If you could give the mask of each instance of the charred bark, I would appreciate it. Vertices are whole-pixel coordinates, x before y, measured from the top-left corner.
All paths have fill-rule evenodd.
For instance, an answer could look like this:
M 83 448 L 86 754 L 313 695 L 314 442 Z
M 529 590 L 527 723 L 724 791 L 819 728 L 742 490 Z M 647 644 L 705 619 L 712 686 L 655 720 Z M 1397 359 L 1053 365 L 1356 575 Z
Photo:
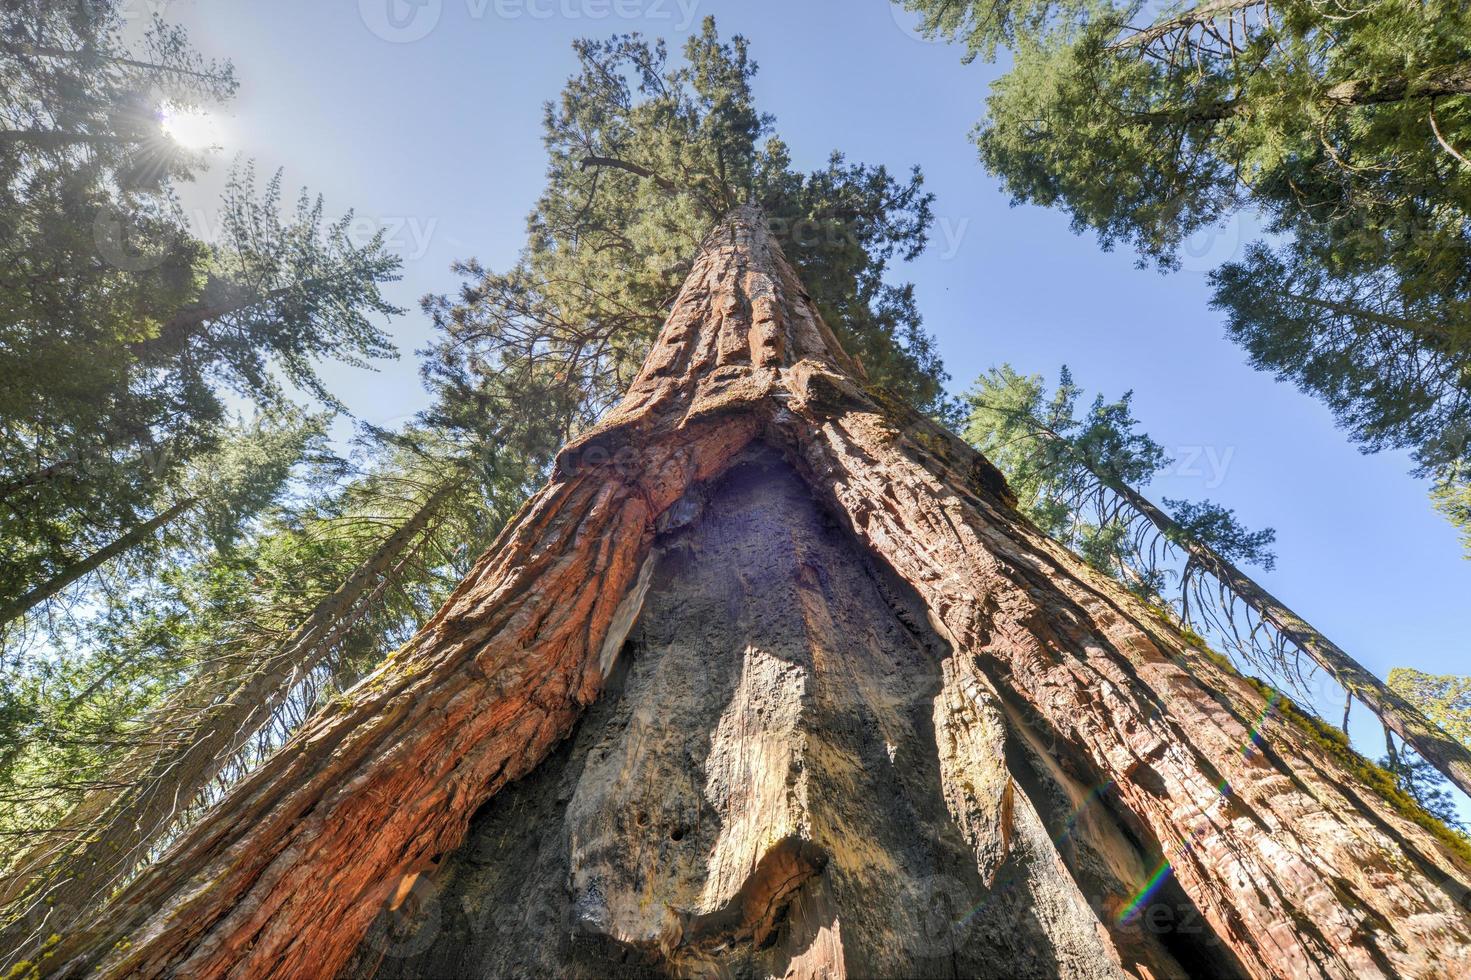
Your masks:
M 343 976 L 582 976 L 670 974 L 688 976 L 898 976 L 1117 977 L 1126 962 L 1159 977 L 1185 977 L 1187 963 L 1217 977 L 1240 972 L 1187 901 L 1158 899 L 1153 911 L 1198 929 L 1174 950 L 1138 924 L 1116 925 L 1105 913 L 1146 882 L 1152 858 L 1103 807 L 1071 825 L 1066 778 L 1005 747 L 1019 732 L 989 683 L 935 635 L 913 590 L 877 565 L 833 522 L 777 451 L 759 445 L 750 449 L 708 496 L 696 492 L 684 505 L 688 527 L 661 534 L 641 616 L 606 691 L 565 748 L 533 775 L 502 792 L 473 822 L 465 845 L 411 884 L 409 900 L 382 914 Z
M 463 842 L 474 812 L 512 782 L 530 777 L 490 806 L 533 800 L 567 831 L 565 867 L 555 845 L 544 855 L 576 897 L 565 910 L 603 972 L 697 972 L 709 961 L 785 964 L 795 976 L 896 971 L 923 958 L 882 952 L 884 929 L 913 945 L 924 905 L 910 884 L 936 868 L 958 874 L 964 901 L 1011 889 L 970 916 L 1005 951 L 1003 909 L 1023 909 L 1034 931 L 1010 955 L 1036 954 L 1027 974 L 1238 972 L 1257 977 L 1455 975 L 1471 969 L 1471 917 L 1460 903 L 1471 872 L 1450 846 L 1379 796 L 1336 742 L 1326 744 L 1274 695 L 1247 682 L 1036 530 L 1011 505 L 1002 480 L 982 458 L 940 428 L 862 385 L 753 208 L 725 219 L 708 240 L 645 367 L 610 419 L 563 451 L 553 481 L 532 500 L 418 637 L 260 768 L 100 913 L 93 930 L 61 938 L 47 964 L 64 974 L 255 977 L 328 973 L 343 967 L 383 906 L 409 907 L 419 882 L 466 858 Z M 649 654 L 636 654 L 623 698 L 599 703 L 555 766 L 536 771 L 599 699 L 631 629 L 647 643 L 695 621 L 657 609 L 713 589 L 658 578 L 693 501 L 738 479 L 757 439 L 782 456 L 846 544 L 873 565 L 872 586 L 891 575 L 890 622 L 861 598 L 857 564 L 809 545 L 817 560 L 780 560 L 759 580 L 739 548 L 717 564 L 754 575 L 747 591 L 729 599 L 735 638 L 740 614 L 771 613 L 736 658 L 663 644 L 663 661 L 694 664 L 731 693 L 718 717 L 672 715 L 686 759 L 669 736 L 604 738 L 608 717 L 638 705 L 709 707 L 723 696 L 681 701 L 635 685 Z M 1202 942 L 1135 934 L 1153 902 L 1196 916 Z M 906 819 L 914 855 L 886 838 L 899 819 L 884 812 L 883 779 L 916 816 Z M 790 530 L 791 554 L 801 557 L 813 521 L 789 500 L 776 519 Z M 643 774 L 637 783 L 598 775 L 607 750 Z M 714 849 L 661 864 L 660 855 L 696 833 Z M 904 774 L 886 775 L 878 743 L 910 756 Z M 670 770 L 700 779 L 691 789 L 655 778 Z M 887 896 L 899 896 L 900 920 L 873 911 Z M 912 624 L 908 640 L 884 638 L 895 622 Z M 728 525 L 763 539 L 754 517 Z M 720 540 L 718 519 L 691 532 Z

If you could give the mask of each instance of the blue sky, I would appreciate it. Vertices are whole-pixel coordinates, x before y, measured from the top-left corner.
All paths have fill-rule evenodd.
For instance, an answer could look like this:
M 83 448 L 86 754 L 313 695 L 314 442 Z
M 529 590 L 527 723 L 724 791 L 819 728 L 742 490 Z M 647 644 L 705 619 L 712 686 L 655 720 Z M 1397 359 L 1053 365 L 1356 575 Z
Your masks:
M 449 262 L 474 255 L 492 269 L 511 264 L 524 238 L 524 218 L 544 179 L 541 110 L 574 67 L 571 39 L 631 31 L 681 40 L 711 13 L 724 33 L 746 34 L 761 68 L 756 87 L 762 109 L 773 112 L 798 166 L 817 167 L 832 149 L 902 171 L 918 163 L 937 198 L 937 223 L 929 253 L 896 273 L 917 283 L 918 303 L 960 391 L 984 369 L 1002 362 L 1052 377 L 1065 361 L 1086 388 L 1115 394 L 1132 387 L 1142 426 L 1180 460 L 1151 490 L 1154 496 L 1209 497 L 1234 508 L 1249 525 L 1278 528 L 1278 569 L 1260 576 L 1267 586 L 1379 674 L 1400 663 L 1440 672 L 1468 671 L 1467 613 L 1471 571 L 1452 530 L 1432 509 L 1404 454 L 1360 455 L 1316 401 L 1249 368 L 1207 303 L 1204 273 L 1250 240 L 1246 221 L 1190 243 L 1183 270 L 1169 275 L 1135 268 L 1132 253 L 1103 253 L 1091 235 L 1074 236 L 1063 213 L 1011 206 L 967 140 L 995 65 L 962 65 L 960 50 L 916 38 L 909 16 L 879 0 L 423 0 L 133 0 L 187 26 L 202 52 L 235 61 L 241 93 L 220 115 L 220 166 L 183 193 L 185 205 L 207 225 L 225 165 L 238 152 L 326 196 L 330 210 L 356 209 L 366 228 L 382 226 L 406 262 L 390 296 L 412 311 L 391 326 L 404 357 L 373 374 L 333 368 L 328 374 L 350 407 L 364 419 L 386 425 L 425 406 L 412 353 L 428 334 L 416 298 L 456 287 Z M 1361 709 L 1356 736 L 1372 731 Z

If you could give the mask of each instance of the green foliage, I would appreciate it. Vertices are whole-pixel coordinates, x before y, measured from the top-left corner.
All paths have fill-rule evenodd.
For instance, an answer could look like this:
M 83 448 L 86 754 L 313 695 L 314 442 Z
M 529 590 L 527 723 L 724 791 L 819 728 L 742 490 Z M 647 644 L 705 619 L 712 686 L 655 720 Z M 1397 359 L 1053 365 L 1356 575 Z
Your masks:
M 1232 510 L 1209 501 L 1194 502 L 1164 497 L 1164 502 L 1178 526 L 1173 536 L 1181 543 L 1191 540 L 1204 544 L 1215 553 L 1233 564 L 1250 564 L 1269 571 L 1275 567 L 1275 554 L 1269 550 L 1276 537 L 1275 529 L 1268 528 L 1257 531 L 1248 531 L 1239 521 Z
M 913 258 L 924 246 L 932 212 L 917 170 L 905 180 L 833 154 L 826 167 L 810 173 L 793 171 L 787 146 L 773 134 L 774 121 L 755 107 L 750 84 L 756 70 L 743 37 L 721 41 L 710 18 L 674 64 L 664 43 L 630 35 L 574 44 L 580 67 L 545 113 L 548 183 L 529 220 L 529 241 L 519 264 L 507 273 L 491 273 L 472 260 L 457 267 L 467 281 L 457 297 L 433 297 L 425 305 L 446 336 L 432 351 L 431 382 L 447 390 L 472 391 L 486 371 L 508 366 L 551 398 L 545 416 L 583 425 L 627 386 L 677 293 L 700 241 L 719 218 L 738 203 L 758 201 L 822 312 L 848 349 L 863 360 L 873 378 L 922 409 L 940 409 L 944 374 L 929 337 L 923 332 L 910 287 L 890 284 L 885 278 L 891 258 Z
M 325 458 L 324 420 L 293 413 L 235 425 L 219 448 L 185 475 L 198 504 L 101 573 L 101 580 L 67 616 L 51 616 L 43 635 L 13 634 L 0 661 L 0 799 L 10 800 L 17 821 L 39 812 L 53 814 L 67 796 L 54 785 L 60 773 L 77 784 L 106 758 L 128 724 L 182 682 L 199 663 L 217 655 L 218 624 L 249 618 L 246 581 L 255 529 L 284 501 L 301 460 Z M 16 788 L 29 782 L 52 786 L 48 793 L 25 795 Z
M 1460 483 L 1471 425 L 1471 295 L 1464 284 L 1437 291 L 1424 282 L 1413 289 L 1388 267 L 1319 261 L 1304 243 L 1314 240 L 1302 235 L 1294 243 L 1274 249 L 1258 242 L 1248 246 L 1242 259 L 1225 264 L 1211 276 L 1216 291 L 1212 304 L 1226 313 L 1228 333 L 1249 352 L 1253 366 L 1270 371 L 1321 398 L 1366 451 L 1411 448 L 1423 474 L 1437 474 L 1442 484 Z
M 243 680 L 266 668 L 283 643 L 441 489 L 452 487 L 421 532 L 408 537 L 357 599 L 338 612 L 322 662 L 298 672 L 286 698 L 267 712 L 217 779 L 227 786 L 281 744 L 320 705 L 374 668 L 440 605 L 517 508 L 539 473 L 534 465 L 515 465 L 510 447 L 474 460 L 427 430 L 397 441 L 366 440 L 353 461 L 340 459 L 321 447 L 276 453 L 275 459 L 307 458 L 295 474 L 295 495 L 276 497 L 242 537 L 189 551 L 171 550 L 169 566 L 150 578 L 136 574 L 131 561 L 90 617 L 66 625 L 33 651 L 14 650 L 5 665 L 0 710 L 0 798 L 0 867 L 26 832 L 55 824 L 90 792 L 111 792 L 117 762 L 140 747 L 164 754 L 187 744 L 207 718 L 198 702 L 226 696 Z M 262 446 L 251 443 L 222 452 L 210 478 L 244 500 L 259 492 Z M 170 709 L 181 695 L 189 711 Z
M 1471 481 L 1466 480 L 1464 476 L 1446 478 L 1438 483 L 1432 493 L 1432 498 L 1436 506 L 1459 531 L 1467 557 L 1471 559 Z M 1465 472 L 1465 468 L 1461 468 L 1456 472 L 1461 473 Z
M 324 222 L 324 199 L 301 192 L 289 218 L 284 217 L 280 171 L 258 189 L 253 167 L 247 165 L 232 172 L 221 203 L 219 237 L 211 246 L 193 300 L 128 348 L 138 361 L 136 371 L 198 372 L 206 382 L 226 385 L 242 396 L 263 404 L 279 404 L 285 397 L 277 378 L 333 406 L 338 404 L 319 378 L 315 365 L 325 360 L 364 368 L 397 352 L 376 320 L 403 312 L 382 299 L 378 286 L 397 279 L 400 259 L 386 252 L 381 230 L 361 246 L 348 236 L 355 217 L 351 210 L 330 225 Z
M 1447 827 L 1465 836 L 1468 827 L 1459 817 L 1454 794 L 1449 783 L 1431 764 L 1402 748 L 1397 754 L 1380 759 L 1378 764 L 1393 775 L 1397 786 L 1426 813 Z
M 905 7 L 922 12 L 928 32 L 964 42 L 971 57 L 994 58 L 1001 45 L 1012 50 L 1012 67 L 992 85 L 976 138 L 981 157 L 1016 201 L 1064 208 L 1078 231 L 1093 229 L 1106 249 L 1122 242 L 1165 269 L 1176 266 L 1183 242 L 1250 211 L 1263 218 L 1277 246 L 1258 243 L 1214 273 L 1215 305 L 1226 313 L 1231 335 L 1249 351 L 1253 363 L 1325 400 L 1365 449 L 1410 448 L 1422 469 L 1449 482 L 1471 452 L 1471 164 L 1471 18 L 1462 2 L 1375 0 L 1345 7 L 1300 0 L 1269 5 L 1262 0 L 1206 0 L 1157 10 L 1129 0 L 904 0 Z
M 51 0 L 9 0 L 0 11 L 0 88 L 5 93 L 0 111 L 0 166 L 7 178 L 24 180 L 40 173 L 89 170 L 101 175 L 98 183 L 117 193 L 122 200 L 163 190 L 171 180 L 189 177 L 201 160 L 169 140 L 162 127 L 164 111 L 185 111 L 229 99 L 237 89 L 232 65 L 203 59 L 192 47 L 185 31 L 154 16 L 138 47 L 130 46 L 123 38 L 129 7 L 114 0 L 90 0 L 80 3 L 56 3 Z
M 1453 737 L 1471 747 L 1471 676 L 1447 675 L 1432 675 L 1411 668 L 1397 667 L 1391 670 L 1387 680 L 1390 688 L 1412 703 L 1428 718 Z
M 1146 434 L 1139 431 L 1131 410 L 1132 392 L 1111 403 L 1099 395 L 1080 419 L 1077 406 L 1082 393 L 1066 366 L 1061 369 L 1058 385 L 1049 398 L 1041 375 L 1023 376 L 1004 364 L 979 378 L 967 397 L 970 412 L 962 435 L 1005 473 L 1023 511 L 1051 535 L 1078 551 L 1091 565 L 1118 575 L 1128 566 L 1134 574 L 1125 573 L 1132 586 L 1144 581 L 1158 587 L 1156 572 L 1128 559 L 1132 537 L 1128 532 L 1129 516 L 1118 509 L 1091 521 L 1082 516 L 1085 502 L 1101 494 L 1100 477 L 1136 486 L 1145 484 L 1169 462 L 1163 449 Z
M 216 105 L 235 94 L 233 68 L 201 58 L 183 31 L 156 18 L 136 45 L 117 0 L 62 4 L 21 0 L 0 9 L 0 378 L 0 610 L 30 610 L 0 635 L 0 826 L 6 835 L 51 824 L 109 773 L 108 765 L 134 745 L 165 747 L 187 738 L 187 726 L 154 714 L 176 691 L 248 665 L 311 596 L 290 591 L 313 549 L 285 547 L 291 513 L 304 513 L 298 479 L 339 490 L 347 474 L 324 444 L 329 416 L 309 416 L 292 404 L 299 394 L 339 408 L 317 371 L 325 361 L 365 365 L 394 352 L 377 321 L 396 311 L 378 293 L 399 267 L 380 236 L 358 245 L 347 237 L 352 215 L 329 223 L 321 200 L 302 194 L 294 209 L 283 208 L 280 174 L 260 185 L 248 165 L 230 174 L 211 242 L 193 235 L 172 191 L 208 163 L 167 136 L 165 116 Z M 254 407 L 254 419 L 236 421 L 226 406 L 232 401 Z M 350 557 L 354 535 L 323 537 Z M 413 499 L 398 488 L 396 507 Z
M 394 312 L 377 290 L 398 268 L 378 238 L 358 247 L 347 239 L 348 218 L 324 223 L 322 201 L 303 196 L 292 215 L 282 217 L 279 175 L 259 189 L 248 166 L 232 175 L 221 207 L 220 240 L 206 243 L 192 236 L 171 191 L 174 182 L 192 177 L 205 161 L 168 138 L 161 123 L 166 113 L 221 102 L 236 90 L 231 67 L 201 59 L 181 30 L 156 19 L 138 46 L 125 43 L 123 8 L 113 1 L 70 5 L 19 1 L 0 15 L 0 310 L 0 539 L 12 557 L 0 577 L 0 600 L 10 599 L 137 528 L 170 503 L 200 495 L 189 485 L 229 435 L 226 399 L 231 391 L 274 413 L 286 412 L 293 389 L 335 406 L 314 368 L 324 360 L 363 364 L 393 352 L 373 318 Z
M 1257 628 L 1237 629 L 1238 602 L 1229 588 L 1212 579 L 1197 553 L 1204 548 L 1221 560 L 1273 568 L 1275 531 L 1246 529 L 1230 509 L 1208 501 L 1165 500 L 1168 512 L 1147 501 L 1138 491 L 1171 462 L 1161 447 L 1139 428 L 1131 409 L 1132 392 L 1113 402 L 1097 396 L 1081 418 L 1077 410 L 1081 391 L 1065 366 L 1050 397 L 1040 375 L 1022 376 L 1006 364 L 980 377 L 967 397 L 970 412 L 963 435 L 1005 473 L 1021 508 L 1041 529 L 1150 602 L 1163 603 L 1167 587 L 1178 584 L 1170 601 L 1179 627 L 1203 629 L 1233 653 L 1289 684 L 1298 682 L 1296 662 L 1273 636 Z

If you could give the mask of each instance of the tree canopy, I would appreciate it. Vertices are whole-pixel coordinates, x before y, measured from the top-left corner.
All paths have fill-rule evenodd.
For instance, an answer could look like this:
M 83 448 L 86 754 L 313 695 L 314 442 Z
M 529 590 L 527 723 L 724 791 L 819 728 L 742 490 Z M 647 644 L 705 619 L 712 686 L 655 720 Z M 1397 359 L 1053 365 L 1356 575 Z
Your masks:
M 550 159 L 546 186 L 530 217 L 527 246 L 518 265 L 505 273 L 490 272 L 471 259 L 457 268 L 467 281 L 458 296 L 430 298 L 426 307 L 446 333 L 430 368 L 438 383 L 456 385 L 493 351 L 524 352 L 533 373 L 549 373 L 581 393 L 561 409 L 586 421 L 626 387 L 675 297 L 697 246 L 713 223 L 739 202 L 760 202 L 822 312 L 874 380 L 925 411 L 945 411 L 944 369 L 915 307 L 912 287 L 888 282 L 890 260 L 914 258 L 926 245 L 932 201 L 917 169 L 900 179 L 881 166 L 852 163 L 835 151 L 823 168 L 805 173 L 794 170 L 788 146 L 776 135 L 775 119 L 757 109 L 750 83 L 757 70 L 744 37 L 721 40 L 712 17 L 683 47 L 683 60 L 672 59 L 666 44 L 633 34 L 574 43 L 579 69 L 545 111 L 545 141 Z
M 963 42 L 970 57 L 990 58 L 1009 48 L 1012 66 L 992 85 L 975 138 L 982 159 L 1016 201 L 1059 207 L 1071 214 L 1075 230 L 1093 229 L 1105 248 L 1125 243 L 1145 261 L 1173 268 L 1185 240 L 1247 214 L 1261 216 L 1268 236 L 1213 272 L 1214 302 L 1254 364 L 1323 399 L 1365 449 L 1406 448 L 1426 473 L 1454 483 L 1471 447 L 1471 161 L 1471 19 L 1462 3 L 1379 0 L 1345 7 L 1309 2 L 1210 0 L 1158 8 L 1112 0 L 905 0 L 904 6 L 922 13 L 925 31 Z
M 1173 513 L 1168 527 L 1160 527 L 1125 499 L 1120 499 L 1116 488 L 1142 488 L 1173 462 L 1163 448 L 1141 429 L 1132 412 L 1132 391 L 1111 402 L 1099 393 L 1080 417 L 1078 404 L 1083 392 L 1065 365 L 1050 396 L 1041 375 L 1022 375 L 1005 363 L 978 378 L 967 397 L 969 413 L 963 435 L 1005 473 L 1023 511 L 1052 536 L 1075 549 L 1099 569 L 1120 578 L 1149 597 L 1158 597 L 1169 586 L 1179 586 L 1181 611 L 1188 610 L 1196 575 L 1203 571 L 1193 561 L 1176 570 L 1167 562 L 1170 549 L 1191 542 L 1203 544 L 1227 560 L 1272 569 L 1274 529 L 1248 530 L 1228 508 L 1209 501 L 1164 500 Z
M 381 321 L 396 310 L 378 292 L 399 266 L 379 237 L 357 245 L 346 236 L 352 214 L 329 223 L 321 199 L 303 194 L 294 211 L 283 212 L 280 174 L 259 186 L 248 164 L 233 172 L 219 206 L 218 237 L 205 242 L 191 228 L 173 192 L 208 162 L 167 135 L 168 115 L 220 103 L 235 94 L 233 68 L 198 55 L 182 30 L 156 18 L 137 44 L 130 42 L 122 6 L 112 2 L 69 4 L 20 2 L 0 10 L 0 241 L 0 454 L 0 527 L 10 552 L 0 587 L 6 599 L 30 592 L 195 494 L 188 485 L 229 434 L 231 398 L 243 398 L 264 412 L 289 412 L 300 394 L 337 408 L 316 370 L 325 361 L 362 365 L 394 354 Z

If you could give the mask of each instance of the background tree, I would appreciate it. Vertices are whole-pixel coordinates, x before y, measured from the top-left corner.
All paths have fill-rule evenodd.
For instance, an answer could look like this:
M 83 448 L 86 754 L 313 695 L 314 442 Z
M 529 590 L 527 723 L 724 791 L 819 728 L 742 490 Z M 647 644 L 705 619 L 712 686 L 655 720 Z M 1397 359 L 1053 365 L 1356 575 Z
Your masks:
M 1444 479 L 1438 483 L 1432 494 L 1436 506 L 1459 531 L 1468 557 L 1471 557 L 1471 482 L 1464 477 L 1465 468 L 1460 468 L 1457 474 Z
M 1388 675 L 1388 685 L 1447 733 L 1464 744 L 1471 746 L 1471 677 L 1427 674 L 1412 668 L 1396 667 Z M 1393 735 L 1386 731 L 1387 754 L 1380 763 L 1393 772 L 1401 788 L 1423 807 L 1448 825 L 1467 832 L 1466 823 L 1460 819 L 1453 797 L 1446 791 L 1443 780 L 1433 766 L 1407 746 L 1395 747 Z
M 0 393 L 0 534 L 8 555 L 0 580 L 0 602 L 12 612 L 32 606 L 87 555 L 102 556 L 148 538 L 148 524 L 178 517 L 154 505 L 163 498 L 178 507 L 191 495 L 185 483 L 228 430 L 224 399 L 232 392 L 276 411 L 298 390 L 332 404 L 313 367 L 325 359 L 360 365 L 393 352 L 373 318 L 395 312 L 377 292 L 398 265 L 378 237 L 357 246 L 345 234 L 352 216 L 327 225 L 321 201 L 303 196 L 292 216 L 280 215 L 280 175 L 258 189 L 249 167 L 233 174 L 221 205 L 216 242 L 196 239 L 171 192 L 175 181 L 189 179 L 206 161 L 167 136 L 167 118 L 230 98 L 236 88 L 231 67 L 202 60 L 181 31 L 156 19 L 136 47 L 127 43 L 117 3 L 55 4 L 17 2 L 0 10 L 0 126 L 0 373 L 8 379 Z
M 306 515 L 297 478 L 310 477 L 343 495 L 346 478 L 324 448 L 326 417 L 306 416 L 292 404 L 302 396 L 339 409 L 317 370 L 326 360 L 363 366 L 394 352 L 378 321 L 396 311 L 378 292 L 399 268 L 380 235 L 358 244 L 348 237 L 352 214 L 328 223 L 321 200 L 303 194 L 293 210 L 282 208 L 280 174 L 260 186 L 248 165 L 231 174 L 209 242 L 196 237 L 172 192 L 208 162 L 169 136 L 169 120 L 227 101 L 236 90 L 232 67 L 200 57 L 182 31 L 157 18 L 135 43 L 119 2 L 56 4 L 20 0 L 0 10 L 0 388 L 0 757 L 0 792 L 5 798 L 0 857 L 32 897 L 86 900 L 127 875 L 193 810 L 209 785 L 244 766 L 250 740 L 263 752 L 311 686 L 348 678 L 344 643 L 371 645 L 375 664 L 383 648 L 356 630 L 369 606 L 379 625 L 418 621 L 377 576 L 348 577 L 362 594 L 343 599 L 344 577 L 326 587 L 328 553 L 360 562 L 369 535 L 348 533 L 354 518 L 366 527 L 373 512 L 348 508 L 329 547 L 291 546 L 290 514 Z M 336 594 L 345 608 L 311 644 L 287 642 L 299 611 Z M 433 580 L 402 552 L 386 562 L 416 590 Z M 232 400 L 256 407 L 256 420 L 237 425 L 226 407 Z M 406 534 L 408 555 L 423 556 L 423 533 Z M 414 500 L 398 485 L 389 501 L 400 510 Z M 238 726 L 225 717 L 237 706 L 247 711 Z M 423 523 L 438 528 L 447 502 Z M 266 668 L 284 661 L 286 682 Z M 412 521 L 390 508 L 380 519 Z
M 26 308 L 0 326 L 0 362 L 15 380 L 0 398 L 0 453 L 6 476 L 0 480 L 0 531 L 11 546 L 2 592 L 13 599 L 56 576 L 80 552 L 100 549 L 143 523 L 152 501 L 169 492 L 181 497 L 193 463 L 217 445 L 225 418 L 224 399 L 229 389 L 272 411 L 289 404 L 289 391 L 301 391 L 333 403 L 313 364 L 325 358 L 358 365 L 393 351 L 369 316 L 395 312 L 378 294 L 378 284 L 393 277 L 398 259 L 386 254 L 378 238 L 359 248 L 347 239 L 349 217 L 324 228 L 321 201 L 302 198 L 291 221 L 281 218 L 279 175 L 258 194 L 248 169 L 234 176 L 225 195 L 221 242 L 195 249 L 200 261 L 190 274 L 203 277 L 187 301 L 175 295 L 157 315 L 138 320 L 91 311 L 28 293 Z M 53 255 L 58 270 L 84 255 Z
M 1013 54 L 1012 68 L 992 85 L 976 138 L 982 159 L 1016 200 L 1065 208 L 1077 229 L 1093 228 L 1106 248 L 1124 242 L 1167 269 L 1175 264 L 1181 242 L 1249 210 L 1262 217 L 1274 244 L 1258 243 L 1214 273 L 1215 305 L 1226 313 L 1229 333 L 1248 350 L 1253 363 L 1322 398 L 1365 449 L 1407 448 L 1424 472 L 1446 482 L 1463 481 L 1471 431 L 1471 162 L 1471 18 L 1461 3 L 1376 0 L 1346 7 L 1304 2 L 1217 0 L 1158 8 L 1106 0 L 967 0 L 904 0 L 906 8 L 922 12 L 926 31 L 964 42 L 970 57 L 993 58 L 1003 45 Z
M 1471 677 L 1454 675 L 1431 675 L 1409 667 L 1395 667 L 1389 674 L 1388 683 L 1396 691 L 1414 704 L 1445 731 L 1471 747 Z
M 1230 510 L 1213 503 L 1164 500 L 1169 512 L 1150 501 L 1137 489 L 1168 463 L 1161 448 L 1136 427 L 1129 409 L 1130 395 L 1110 404 L 1099 396 L 1082 420 L 1075 415 L 1079 391 L 1065 367 L 1056 392 L 1049 400 L 1040 376 L 1023 377 L 1005 365 L 980 378 L 971 394 L 966 437 L 1011 478 L 1021 507 L 1044 529 L 1148 598 L 1167 594 L 1180 622 L 1217 640 L 1228 652 L 1261 670 L 1280 685 L 1306 691 L 1306 672 L 1322 669 L 1352 698 L 1356 698 L 1464 792 L 1471 793 L 1471 751 L 1241 570 L 1246 562 L 1270 569 L 1276 560 L 1269 549 L 1276 532 L 1245 529 Z
M 284 413 L 239 424 L 218 451 L 198 463 L 186 479 L 193 495 L 177 500 L 161 500 L 156 507 L 167 521 L 152 520 L 133 530 L 145 532 L 128 549 L 115 549 L 100 563 L 95 553 L 80 558 L 62 575 L 76 583 L 84 574 L 94 579 L 78 598 L 79 611 L 37 639 L 16 635 L 0 660 L 0 694 L 14 703 L 43 701 L 76 663 L 73 651 L 105 649 L 105 637 L 116 638 L 120 618 L 149 607 L 156 589 L 165 589 L 205 562 L 231 560 L 247 545 L 262 518 L 289 496 L 291 480 L 302 458 L 313 458 L 325 451 L 325 418 Z M 135 645 L 130 656 L 106 659 L 109 680 L 118 679 L 130 697 L 147 697 L 146 664 L 159 665 Z M 10 764 L 25 745 L 63 727 L 37 715 L 34 705 L 23 712 L 37 723 L 22 729 L 8 725 L 0 734 L 0 771 Z M 13 603 L 4 611 L 17 615 Z
M 10 837 L 0 888 L 5 945 L 18 949 L 67 925 L 137 871 L 158 849 L 288 738 L 300 724 L 377 664 L 432 612 L 518 504 L 534 468 L 511 466 L 509 449 L 474 460 L 379 444 L 367 469 L 281 509 L 240 548 L 214 550 L 158 587 L 118 602 L 103 636 L 79 646 L 65 669 L 52 672 L 51 688 L 35 690 L 28 725 L 12 734 L 16 748 L 0 789 L 13 807 L 0 831 Z M 24 675 L 33 685 L 43 672 Z

